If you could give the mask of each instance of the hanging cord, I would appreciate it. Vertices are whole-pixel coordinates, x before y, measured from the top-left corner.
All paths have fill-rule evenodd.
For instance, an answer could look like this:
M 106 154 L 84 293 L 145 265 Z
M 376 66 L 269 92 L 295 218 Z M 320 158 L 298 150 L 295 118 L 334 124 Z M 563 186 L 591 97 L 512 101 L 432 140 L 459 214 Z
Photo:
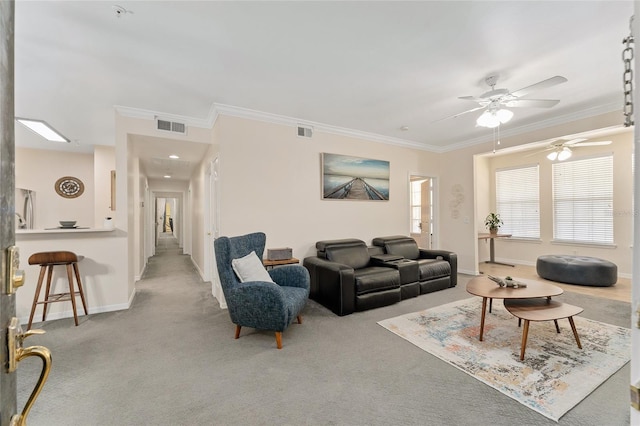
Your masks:
M 496 148 L 497 144 L 499 147 L 500 143 L 500 123 L 499 125 L 493 128 L 492 127 L 493 135 L 493 154 L 497 153 L 496 152 Z
M 633 78 L 632 63 L 634 56 L 633 43 L 634 45 L 633 28 L 634 15 L 630 19 L 630 32 L 629 36 L 622 40 L 625 47 L 622 53 L 622 57 L 625 68 L 623 75 L 623 84 L 624 98 L 623 113 L 625 117 L 624 127 L 629 127 L 634 125 L 633 114 L 634 110 L 633 97 Z

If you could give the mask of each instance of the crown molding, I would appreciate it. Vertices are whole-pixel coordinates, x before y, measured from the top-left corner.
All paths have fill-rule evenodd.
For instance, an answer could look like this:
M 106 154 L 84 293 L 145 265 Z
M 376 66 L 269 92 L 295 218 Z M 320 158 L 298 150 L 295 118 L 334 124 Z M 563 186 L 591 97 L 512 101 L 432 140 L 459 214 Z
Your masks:
M 154 120 L 157 118 L 161 118 L 169 121 L 180 122 L 188 126 L 193 127 L 206 128 L 211 129 L 218 117 L 218 113 L 212 105 L 206 118 L 199 118 L 161 112 L 137 108 L 122 106 L 118 105 L 114 105 L 114 110 L 121 115 L 127 117 L 139 119 Z
M 219 116 L 223 115 L 294 127 L 299 126 L 311 127 L 314 131 L 327 133 L 424 151 L 436 153 L 445 153 L 493 141 L 493 131 L 486 135 L 441 147 L 403 139 L 367 132 L 281 115 L 224 104 L 213 103 L 206 118 L 198 118 L 116 105 L 113 107 L 120 115 L 133 118 L 153 120 L 158 117 L 172 121 L 183 122 L 188 126 L 212 129 Z M 501 137 L 505 138 L 527 133 L 542 129 L 621 110 L 618 102 L 598 106 L 525 125 L 500 130 Z
M 290 126 L 296 126 L 300 125 L 313 128 L 314 132 L 322 132 L 372 141 L 421 150 L 435 152 L 436 147 L 412 141 L 351 129 L 326 124 L 292 117 L 258 111 L 245 108 L 222 104 L 214 104 L 214 108 L 218 111 L 219 114 L 283 125 Z

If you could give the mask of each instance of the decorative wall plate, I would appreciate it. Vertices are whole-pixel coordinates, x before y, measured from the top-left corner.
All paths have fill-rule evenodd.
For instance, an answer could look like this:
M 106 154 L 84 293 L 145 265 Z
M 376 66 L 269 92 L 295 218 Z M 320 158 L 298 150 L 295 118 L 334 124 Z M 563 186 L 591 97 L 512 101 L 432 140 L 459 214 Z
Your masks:
M 83 182 L 79 179 L 71 176 L 67 176 L 61 178 L 56 181 L 55 185 L 55 189 L 57 193 L 61 196 L 65 198 L 76 198 L 80 196 L 84 191 L 84 186 Z

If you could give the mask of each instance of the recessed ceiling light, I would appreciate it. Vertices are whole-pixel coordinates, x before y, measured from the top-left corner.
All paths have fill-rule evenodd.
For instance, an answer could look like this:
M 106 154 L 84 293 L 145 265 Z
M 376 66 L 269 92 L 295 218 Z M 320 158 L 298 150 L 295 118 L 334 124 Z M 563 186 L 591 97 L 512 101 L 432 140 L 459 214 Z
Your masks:
M 167 179 L 171 178 L 171 175 L 167 174 L 168 175 L 164 175 L 164 178 L 168 178 Z
M 16 117 L 15 120 L 22 124 L 34 132 L 41 136 L 50 141 L 57 142 L 63 142 L 70 143 L 70 140 L 65 137 L 50 126 L 49 124 L 42 120 L 29 119 L 21 118 Z
M 177 159 L 181 158 L 177 155 L 173 154 L 168 156 L 170 157 L 169 158 L 173 159 Z
M 408 131 L 409 129 L 409 127 L 407 126 L 403 126 L 399 129 L 403 131 Z

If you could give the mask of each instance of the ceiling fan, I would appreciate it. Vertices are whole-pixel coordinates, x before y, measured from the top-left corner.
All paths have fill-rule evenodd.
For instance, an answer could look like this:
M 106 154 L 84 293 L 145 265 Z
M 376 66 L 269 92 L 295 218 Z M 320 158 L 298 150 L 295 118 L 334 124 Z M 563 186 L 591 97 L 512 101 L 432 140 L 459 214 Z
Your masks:
M 599 146 L 608 145 L 612 143 L 611 141 L 590 141 L 585 138 L 577 138 L 569 140 L 559 139 L 552 142 L 545 148 L 537 152 L 545 152 L 550 151 L 546 158 L 552 161 L 558 160 L 559 161 L 563 161 L 571 157 L 573 148 L 588 146 Z
M 511 92 L 507 89 L 495 89 L 499 75 L 490 75 L 485 80 L 486 84 L 492 88 L 478 97 L 472 96 L 467 96 L 459 97 L 459 99 L 468 100 L 479 103 L 479 106 L 459 113 L 447 118 L 454 118 L 475 111 L 486 109 L 483 113 L 477 120 L 477 125 L 483 127 L 494 128 L 509 121 L 513 116 L 513 112 L 505 108 L 522 108 L 520 107 L 549 108 L 555 106 L 560 100 L 544 99 L 519 99 L 532 92 L 551 87 L 566 82 L 567 78 L 560 76 L 555 76 L 515 91 Z

